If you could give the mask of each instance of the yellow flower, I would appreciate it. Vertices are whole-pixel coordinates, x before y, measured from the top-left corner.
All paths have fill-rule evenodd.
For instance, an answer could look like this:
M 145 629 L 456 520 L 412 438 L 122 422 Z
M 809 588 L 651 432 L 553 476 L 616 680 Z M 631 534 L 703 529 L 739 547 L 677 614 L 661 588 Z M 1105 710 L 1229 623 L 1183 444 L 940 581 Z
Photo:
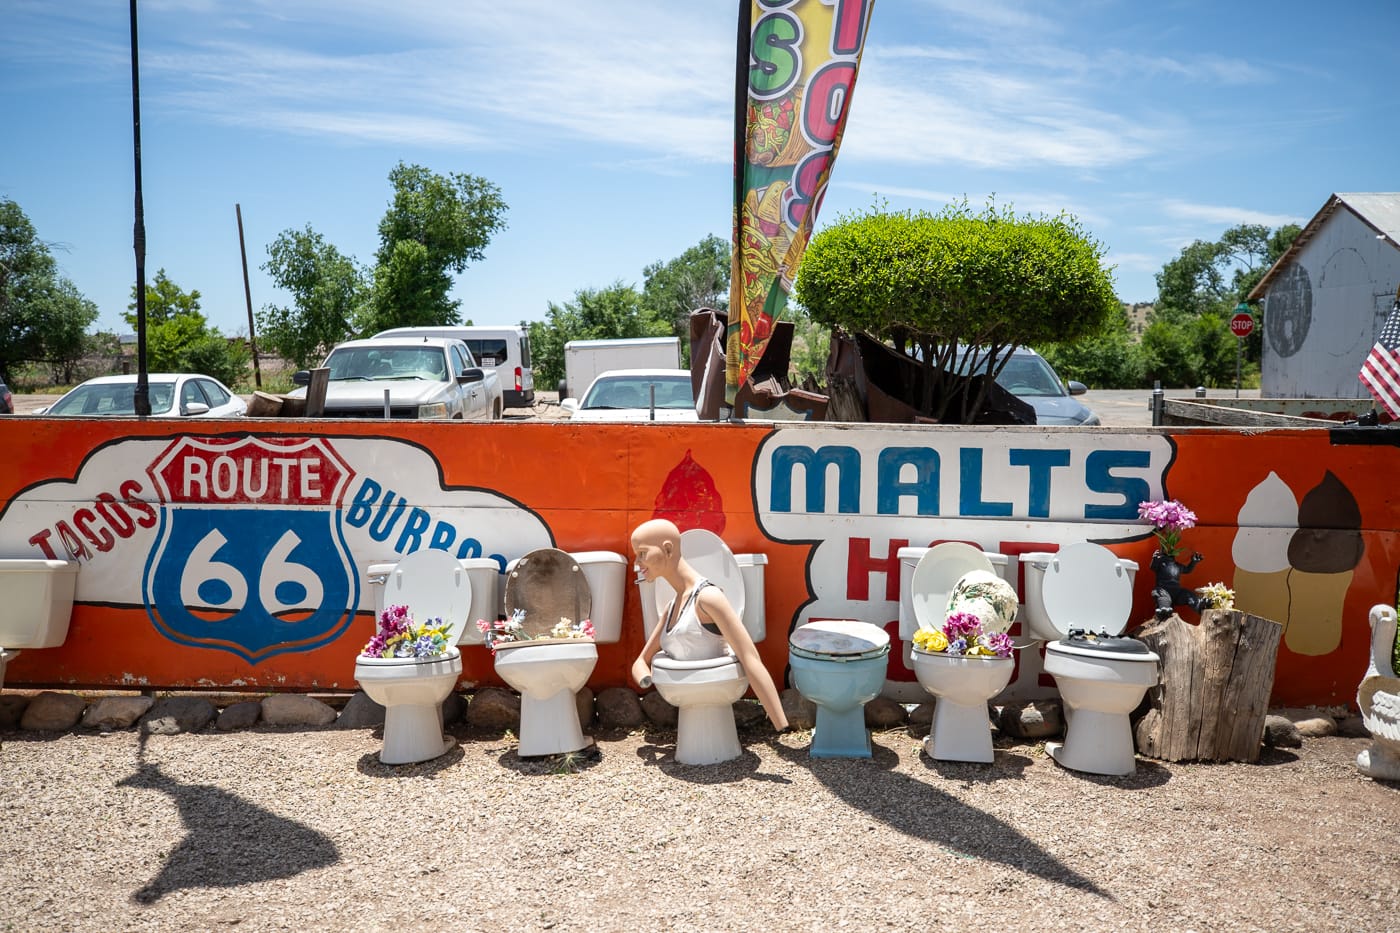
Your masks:
M 948 643 L 946 636 L 941 630 L 920 628 L 914 635 L 914 644 L 922 650 L 938 652 L 946 650 Z

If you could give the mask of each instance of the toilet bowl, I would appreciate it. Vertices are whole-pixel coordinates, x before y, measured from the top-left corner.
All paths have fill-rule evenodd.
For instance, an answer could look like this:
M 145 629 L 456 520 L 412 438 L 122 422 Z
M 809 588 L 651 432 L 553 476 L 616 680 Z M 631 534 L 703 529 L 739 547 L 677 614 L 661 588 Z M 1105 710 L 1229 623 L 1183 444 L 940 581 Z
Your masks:
M 676 757 L 678 763 L 699 765 L 720 763 L 738 757 L 741 753 L 732 706 L 748 689 L 748 677 L 733 655 L 695 661 L 679 661 L 660 652 L 651 660 L 653 683 L 661 697 L 678 710 Z M 705 529 L 691 529 L 681 533 L 681 552 L 686 562 L 707 580 L 719 587 L 738 615 L 754 643 L 760 642 L 766 633 L 763 596 L 766 555 L 734 555 L 718 536 Z M 663 580 L 639 583 L 645 629 L 648 637 L 660 620 L 660 610 L 674 598 L 675 590 Z
M 383 764 L 407 764 L 436 758 L 455 746 L 455 740 L 443 734 L 441 704 L 455 686 L 462 672 L 460 645 L 475 610 L 490 602 L 500 567 L 492 560 L 464 562 L 441 550 L 429 549 L 413 552 L 394 565 L 373 564 L 369 569 L 370 585 L 375 594 L 376 620 L 386 606 L 405 605 L 417 625 L 439 617 L 449 626 L 449 650 L 443 655 L 431 658 L 356 658 L 355 677 L 367 696 L 385 708 L 384 745 L 379 757 Z
M 1014 566 L 1006 555 L 994 552 L 985 552 L 973 546 L 958 542 L 946 542 L 938 545 L 941 565 L 935 576 L 939 578 L 937 590 L 945 600 L 953 585 L 964 573 L 974 569 L 990 570 L 1007 581 L 1014 589 L 1016 584 Z M 898 629 L 905 669 L 913 670 L 913 654 L 912 637 L 919 627 L 913 604 L 913 574 L 922 559 L 933 547 L 906 546 L 896 551 L 900 566 L 900 598 L 898 610 Z M 927 691 L 916 682 L 887 680 L 881 694 L 902 703 L 918 703 L 927 699 Z
M 885 680 L 890 644 L 889 634 L 877 626 L 857 621 L 829 620 L 811 622 L 796 628 L 789 639 L 789 662 L 795 689 L 818 707 L 809 755 L 816 758 L 837 757 L 872 758 L 872 748 L 864 717 L 864 705 L 878 694 Z
M 76 561 L 33 559 L 0 560 L 0 616 L 0 688 L 3 688 L 5 666 L 23 650 L 62 646 L 68 633 L 79 565 Z
M 986 763 L 994 761 L 988 702 L 1007 687 L 1015 667 L 1014 658 L 966 657 L 922 650 L 912 646 L 913 637 L 918 628 L 939 629 L 946 620 L 949 595 L 961 577 L 974 570 L 995 572 L 1005 580 L 1007 560 L 999 554 L 1000 561 L 970 545 L 950 541 L 923 551 L 910 573 L 901 595 L 901 637 L 906 639 L 910 662 L 919 685 L 936 699 L 932 729 L 924 744 L 926 752 L 934 759 Z M 902 559 L 908 549 L 900 549 Z
M 620 632 L 621 589 L 604 597 L 614 601 L 607 611 L 617 613 L 618 619 L 594 620 L 591 585 L 584 567 L 570 554 L 554 548 L 540 548 L 514 562 L 507 572 L 504 605 L 506 616 L 524 611 L 522 627 L 532 637 L 523 641 L 498 643 L 494 653 L 495 672 L 521 696 L 521 718 L 517 754 L 523 758 L 579 752 L 592 742 L 583 733 L 574 696 L 585 685 L 598 660 L 594 639 L 549 637 L 549 632 L 562 621 L 576 623 L 586 619 Z M 589 559 L 603 579 L 611 568 L 625 573 L 625 559 Z
M 1137 563 L 1122 559 L 1100 545 L 1086 542 L 1070 545 L 1053 554 L 1040 552 L 1021 555 L 1026 571 L 1026 612 L 1028 627 L 1036 637 L 1046 639 L 1045 671 L 1054 677 L 1064 705 L 1067 727 L 1064 743 L 1047 743 L 1047 751 L 1058 764 L 1073 770 L 1106 775 L 1125 775 L 1135 771 L 1135 754 L 1129 714 L 1138 706 L 1147 690 L 1158 683 L 1158 656 L 1139 640 L 1121 636 L 1132 610 L 1132 592 Z

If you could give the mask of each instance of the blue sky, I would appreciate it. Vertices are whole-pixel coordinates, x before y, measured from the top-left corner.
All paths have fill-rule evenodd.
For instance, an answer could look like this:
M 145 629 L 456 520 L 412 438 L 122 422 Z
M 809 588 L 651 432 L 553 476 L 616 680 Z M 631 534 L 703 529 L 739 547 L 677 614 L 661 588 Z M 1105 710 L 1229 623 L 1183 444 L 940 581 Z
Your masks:
M 143 0 L 139 5 L 143 163 L 148 280 L 162 267 L 178 286 L 201 291 L 204 312 L 226 333 L 247 332 L 235 204 L 241 204 L 255 307 L 287 301 L 260 269 L 278 232 L 310 225 L 345 254 L 370 263 L 389 196 L 388 172 L 399 160 L 491 179 L 509 204 L 508 226 L 455 285 L 464 317 L 483 325 L 537 319 L 582 288 L 641 283 L 646 264 L 673 258 L 711 233 L 728 239 L 732 192 L 732 88 L 735 0 L 396 0 Z M 1022 213 L 1073 213 L 1106 248 L 1121 299 L 1151 300 L 1160 267 L 1194 239 L 1213 240 L 1236 223 L 1305 223 L 1334 191 L 1400 191 L 1400 98 L 1393 93 L 1400 6 L 1386 0 L 1347 3 L 1093 0 L 1041 3 L 988 0 L 877 0 L 847 133 L 817 227 L 881 200 L 894 209 L 937 209 L 952 199 L 1009 204 Z M 113 0 L 5 0 L 0 53 L 0 196 L 18 201 L 79 291 L 99 304 L 101 328 L 120 330 L 134 277 L 129 6 Z

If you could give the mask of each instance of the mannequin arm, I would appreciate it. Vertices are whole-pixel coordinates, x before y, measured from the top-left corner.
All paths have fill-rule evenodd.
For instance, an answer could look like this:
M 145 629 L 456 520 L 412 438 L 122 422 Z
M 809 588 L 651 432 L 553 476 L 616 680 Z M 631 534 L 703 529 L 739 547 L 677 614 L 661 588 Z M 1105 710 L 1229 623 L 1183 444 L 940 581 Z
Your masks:
M 660 639 L 663 623 L 659 621 L 648 637 L 641 653 L 632 665 L 631 674 L 634 681 L 645 690 L 651 685 L 651 661 L 660 648 Z M 669 607 L 665 615 L 669 616 Z
M 702 622 L 707 621 L 718 626 L 726 641 L 741 665 L 755 694 L 762 704 L 774 729 L 781 730 L 788 726 L 780 695 L 742 621 L 716 585 L 701 590 L 698 600 L 698 614 Z

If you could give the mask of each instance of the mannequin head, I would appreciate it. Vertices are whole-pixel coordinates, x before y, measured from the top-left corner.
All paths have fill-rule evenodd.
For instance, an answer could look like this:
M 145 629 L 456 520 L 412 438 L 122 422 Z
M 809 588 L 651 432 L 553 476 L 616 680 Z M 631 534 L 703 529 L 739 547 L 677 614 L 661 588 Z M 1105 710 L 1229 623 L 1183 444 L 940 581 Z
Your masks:
M 671 577 L 677 573 L 681 563 L 680 532 L 675 523 L 662 519 L 653 519 L 640 524 L 631 535 L 631 545 L 634 555 L 634 565 L 639 579 L 654 580 Z

